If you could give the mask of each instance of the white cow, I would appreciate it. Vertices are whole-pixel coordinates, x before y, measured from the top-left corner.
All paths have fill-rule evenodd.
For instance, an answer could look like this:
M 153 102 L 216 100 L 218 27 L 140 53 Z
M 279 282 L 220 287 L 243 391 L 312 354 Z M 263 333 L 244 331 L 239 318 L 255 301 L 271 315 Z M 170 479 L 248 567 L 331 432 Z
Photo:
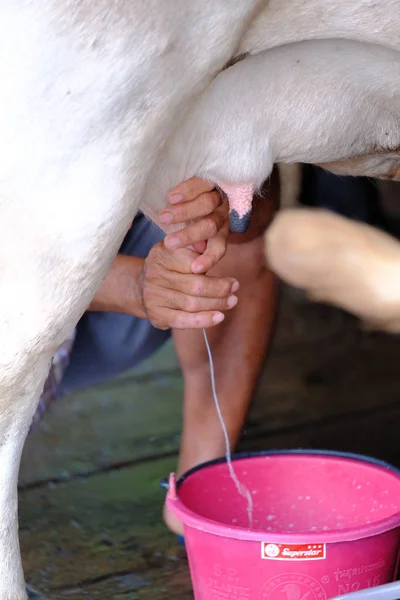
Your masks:
M 268 50 L 246 58 L 219 74 L 187 112 L 162 152 L 143 195 L 144 210 L 154 219 L 166 200 L 168 190 L 184 180 L 196 175 L 213 182 L 226 192 L 232 209 L 239 217 L 249 215 L 254 191 L 259 191 L 276 163 L 320 163 L 332 170 L 377 176 L 390 176 L 400 169 L 400 52 L 374 45 L 346 40 L 331 39 L 294 43 Z M 360 127 L 361 123 L 368 123 L 368 127 Z M 230 221 L 237 226 L 237 218 Z M 349 156 L 358 158 L 345 161 Z
M 26 598 L 17 531 L 17 476 L 23 445 L 54 351 L 78 321 L 104 277 L 138 208 L 154 213 L 165 202 L 163 182 L 154 203 L 150 182 L 161 173 L 163 165 L 172 164 L 171 179 L 179 179 L 183 170 L 178 157 L 169 164 L 168 149 L 173 152 L 176 136 L 185 131 L 185 123 L 207 122 L 208 104 L 218 100 L 228 142 L 197 133 L 192 143 L 198 146 L 194 165 L 201 175 L 201 158 L 215 157 L 204 172 L 228 192 L 241 220 L 249 206 L 249 191 L 268 175 L 273 163 L 280 160 L 330 162 L 361 155 L 385 154 L 385 167 L 396 169 L 395 144 L 398 148 L 398 87 L 391 84 L 389 73 L 397 77 L 400 47 L 400 0 L 246 0 L 125 0 L 96 2 L 92 0 L 0 0 L 0 484 L 0 600 L 22 600 Z M 235 115 L 233 104 L 244 98 L 251 86 L 262 86 L 262 98 L 254 88 L 252 109 Z M 282 45 L 316 39 L 350 40 L 354 42 L 307 46 L 272 50 Z M 346 79 L 341 115 L 324 90 L 327 85 L 337 101 L 341 99 L 334 89 L 342 76 Z M 230 69 L 223 68 L 237 57 L 265 51 L 259 60 L 248 57 Z M 259 126 L 262 133 L 253 152 L 250 139 Z M 375 91 L 368 100 L 359 97 L 369 84 Z M 336 44 L 340 47 L 343 70 L 333 55 Z M 309 61 L 310 69 L 293 59 L 297 53 Z M 242 75 L 243 89 L 236 85 L 233 69 Z M 258 77 L 253 65 L 259 65 L 268 80 Z M 246 142 L 243 146 L 234 142 L 237 131 Z M 356 102 L 372 111 L 365 116 Z M 312 71 L 318 73 L 319 83 L 313 83 Z M 247 179 L 238 180 L 236 169 Z M 346 96 L 358 99 L 349 105 Z M 294 101 L 301 87 L 301 99 Z

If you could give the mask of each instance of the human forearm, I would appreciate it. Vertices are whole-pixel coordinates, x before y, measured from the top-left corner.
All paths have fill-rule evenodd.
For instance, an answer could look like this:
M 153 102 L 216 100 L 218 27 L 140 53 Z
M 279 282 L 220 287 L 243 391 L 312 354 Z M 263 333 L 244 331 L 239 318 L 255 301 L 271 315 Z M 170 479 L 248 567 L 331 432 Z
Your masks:
M 145 260 L 119 254 L 113 263 L 107 276 L 89 308 L 93 311 L 118 312 L 148 319 L 155 327 L 162 329 L 176 328 L 181 329 L 195 329 L 213 326 L 224 319 L 224 312 L 234 307 L 237 302 L 236 292 L 239 286 L 235 278 L 221 278 L 209 277 L 206 273 L 225 255 L 228 232 L 228 212 L 218 193 L 210 188 L 211 184 L 194 178 L 174 188 L 174 193 L 179 192 L 179 203 L 175 201 L 172 193 L 170 205 L 160 216 L 160 220 L 173 223 L 190 222 L 187 226 L 165 238 L 165 242 L 154 245 Z
M 115 312 L 129 314 L 142 318 L 146 318 L 142 297 L 142 283 L 144 259 L 135 257 L 118 254 L 113 263 L 101 287 L 97 293 L 89 307 L 89 311 L 96 311 Z

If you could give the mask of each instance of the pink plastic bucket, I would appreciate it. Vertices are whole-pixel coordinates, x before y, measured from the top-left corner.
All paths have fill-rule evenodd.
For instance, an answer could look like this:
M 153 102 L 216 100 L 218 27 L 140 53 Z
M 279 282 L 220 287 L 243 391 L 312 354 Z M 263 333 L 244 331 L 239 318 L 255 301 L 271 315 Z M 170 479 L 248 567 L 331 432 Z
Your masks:
M 400 472 L 387 464 L 363 456 L 317 451 L 280 451 L 234 456 L 234 468 L 239 478 L 251 491 L 254 503 L 252 531 L 248 527 L 247 502 L 238 493 L 229 475 L 225 460 L 213 461 L 190 471 L 176 485 L 173 474 L 170 479 L 167 503 L 169 508 L 184 524 L 185 539 L 196 600 L 322 600 L 394 581 L 400 545 Z

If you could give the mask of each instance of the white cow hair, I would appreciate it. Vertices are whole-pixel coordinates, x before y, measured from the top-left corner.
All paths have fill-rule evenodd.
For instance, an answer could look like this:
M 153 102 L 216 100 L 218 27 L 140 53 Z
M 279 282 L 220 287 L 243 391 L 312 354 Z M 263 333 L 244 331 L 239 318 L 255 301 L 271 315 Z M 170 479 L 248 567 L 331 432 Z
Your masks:
M 348 40 L 317 40 L 286 45 L 248 57 L 221 73 L 210 85 L 189 111 L 176 129 L 172 140 L 165 146 L 162 158 L 148 182 L 142 208 L 154 218 L 165 203 L 168 191 L 179 182 L 196 175 L 212 181 L 222 187 L 226 184 L 251 185 L 258 189 L 269 176 L 275 163 L 332 163 L 355 157 L 367 157 L 361 168 L 369 175 L 381 176 L 391 169 L 393 161 L 400 166 L 400 121 L 393 107 L 400 106 L 400 54 L 396 51 Z M 361 121 L 369 123 L 360 136 Z
M 201 103 L 212 82 L 211 100 L 223 102 L 210 111 L 214 124 L 218 112 L 229 126 L 219 136 L 206 139 L 193 121 L 189 123 L 190 167 L 200 168 L 200 175 L 219 178 L 255 178 L 258 185 L 275 161 L 337 160 L 371 148 L 371 142 L 383 143 L 382 132 L 389 126 L 390 144 L 396 144 L 398 96 L 378 95 L 370 105 L 365 98 L 368 120 L 357 103 L 350 107 L 345 100 L 370 85 L 386 85 L 390 69 L 397 76 L 400 22 L 399 0 L 246 0 L 175 0 L 169 3 L 164 0 L 40 0 L 0 0 L 0 504 L 0 600 L 25 600 L 26 595 L 19 548 L 17 514 L 17 476 L 23 445 L 54 351 L 79 320 L 102 281 L 139 206 L 151 213 L 164 203 L 166 179 L 178 182 L 186 168 L 177 161 L 175 171 L 166 177 L 161 167 L 192 110 L 206 123 L 207 113 Z M 351 39 L 376 49 L 353 45 L 344 56 L 347 67 L 316 57 L 307 56 L 307 45 L 297 47 L 318 73 L 318 84 L 303 85 L 299 74 L 303 67 L 293 63 L 293 51 L 278 46 L 315 39 Z M 246 126 L 256 134 L 254 146 L 240 121 L 228 122 L 228 115 L 235 117 L 234 105 L 226 103 L 232 90 L 247 102 L 253 102 Z M 345 72 L 340 113 L 324 91 L 326 84 L 335 94 L 329 73 L 336 77 Z M 223 69 L 235 56 L 271 50 L 274 54 L 248 58 L 229 69 Z M 262 92 L 269 123 L 260 123 L 259 134 L 254 126 Z M 242 149 L 232 146 L 232 126 L 237 128 L 249 154 L 244 163 Z M 269 81 L 259 82 L 251 64 L 269 70 Z M 243 79 L 240 90 L 231 74 L 235 68 Z M 295 104 L 298 85 L 302 95 L 303 108 Z M 163 194 L 151 199 L 148 194 L 159 187 Z M 345 135 L 343 117 L 349 121 L 349 139 Z M 371 67 L 362 57 L 363 52 L 370 53 Z M 321 137 L 326 119 L 327 138 Z M 250 88 L 261 83 L 265 90 Z

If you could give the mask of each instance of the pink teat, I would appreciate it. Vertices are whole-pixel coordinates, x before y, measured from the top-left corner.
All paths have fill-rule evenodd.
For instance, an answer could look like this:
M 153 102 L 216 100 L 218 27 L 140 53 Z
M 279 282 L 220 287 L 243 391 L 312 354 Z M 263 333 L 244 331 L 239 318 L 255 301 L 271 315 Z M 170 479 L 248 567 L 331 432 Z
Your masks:
M 236 185 L 224 184 L 219 186 L 226 195 L 229 201 L 230 211 L 235 211 L 241 219 L 242 218 L 251 212 L 253 196 L 256 188 L 252 185 L 241 185 L 243 186 Z

